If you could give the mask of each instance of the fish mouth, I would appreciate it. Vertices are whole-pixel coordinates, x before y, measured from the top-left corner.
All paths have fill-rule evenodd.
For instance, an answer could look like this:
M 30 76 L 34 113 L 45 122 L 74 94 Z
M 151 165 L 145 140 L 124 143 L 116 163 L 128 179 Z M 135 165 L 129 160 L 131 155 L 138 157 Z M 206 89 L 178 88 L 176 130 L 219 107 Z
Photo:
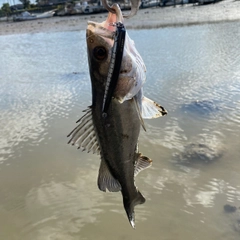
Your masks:
M 106 37 L 106 33 L 105 32 L 109 33 L 110 32 L 113 39 L 113 34 L 115 34 L 116 30 L 116 23 L 119 22 L 123 23 L 123 16 L 120 8 L 118 4 L 114 3 L 112 7 L 113 8 L 115 12 L 109 12 L 107 17 L 106 20 L 101 23 L 92 21 L 88 21 L 88 27 L 89 29 L 89 25 L 93 25 L 95 29 L 93 32 L 96 34 L 98 34 L 101 36 Z
M 109 11 L 108 16 L 105 22 L 106 23 L 105 28 L 109 29 L 110 30 L 114 31 L 117 29 L 113 26 L 115 22 L 116 23 L 119 22 L 123 23 L 123 17 L 122 12 L 118 4 L 114 3 L 116 4 L 113 4 L 111 8 L 115 11 L 114 12 L 110 12 Z

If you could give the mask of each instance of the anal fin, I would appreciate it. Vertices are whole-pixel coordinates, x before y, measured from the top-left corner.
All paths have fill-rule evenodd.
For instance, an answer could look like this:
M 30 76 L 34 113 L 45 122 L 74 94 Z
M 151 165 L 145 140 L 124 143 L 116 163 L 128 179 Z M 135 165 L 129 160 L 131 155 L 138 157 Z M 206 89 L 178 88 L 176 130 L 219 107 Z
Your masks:
M 142 155 L 143 154 L 139 154 L 139 156 L 135 164 L 134 175 L 135 177 L 142 171 L 152 166 L 152 160 L 147 157 Z

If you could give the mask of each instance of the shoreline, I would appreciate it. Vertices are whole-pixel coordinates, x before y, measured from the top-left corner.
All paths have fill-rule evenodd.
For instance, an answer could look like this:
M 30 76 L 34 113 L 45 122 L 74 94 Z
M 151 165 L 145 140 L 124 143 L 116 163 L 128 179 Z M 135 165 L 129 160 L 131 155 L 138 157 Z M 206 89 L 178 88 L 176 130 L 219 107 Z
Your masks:
M 240 1 L 228 0 L 224 0 L 224 1 L 213 4 L 197 6 L 191 4 L 180 6 L 182 5 L 161 8 L 159 7 L 140 9 L 137 15 L 130 19 L 125 19 L 125 25 L 127 29 L 149 29 L 153 28 L 176 27 L 204 24 L 208 24 L 221 22 L 240 21 Z M 51 32 L 74 31 L 85 30 L 87 26 L 87 21 L 103 22 L 107 17 L 107 13 L 99 13 L 101 14 L 81 15 L 58 17 L 27 21 L 17 22 L 0 22 L 0 35 L 6 35 L 30 33 Z

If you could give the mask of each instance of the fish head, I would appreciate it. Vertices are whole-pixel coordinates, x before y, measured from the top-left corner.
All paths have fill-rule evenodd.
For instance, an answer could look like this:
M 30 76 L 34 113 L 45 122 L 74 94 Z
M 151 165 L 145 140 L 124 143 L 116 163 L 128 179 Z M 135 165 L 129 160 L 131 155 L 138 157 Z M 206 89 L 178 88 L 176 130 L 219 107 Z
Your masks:
M 98 91 L 104 91 L 108 73 L 109 71 L 112 50 L 114 43 L 114 39 L 116 31 L 116 27 L 114 23 L 119 22 L 123 22 L 123 18 L 122 13 L 120 9 L 117 4 L 115 13 L 109 12 L 106 20 L 100 23 L 89 21 L 88 24 L 86 35 L 88 54 L 89 69 L 92 83 L 92 88 L 98 89 Z M 121 103 L 134 97 L 138 93 L 142 86 L 145 81 L 146 77 L 145 73 L 146 69 L 142 59 L 140 55 L 137 51 L 135 47 L 134 43 L 129 37 L 127 33 L 126 35 L 125 42 L 122 60 L 119 77 L 117 81 L 117 85 L 113 97 L 115 98 Z
M 104 86 L 106 80 L 109 69 L 112 49 L 114 43 L 114 39 L 116 28 L 114 25 L 117 21 L 122 21 L 123 19 L 121 15 L 109 12 L 107 19 L 101 23 L 90 21 L 89 20 L 86 32 L 86 38 L 88 54 L 89 69 L 91 77 L 92 83 L 94 86 L 97 80 Z
M 98 88 L 99 90 L 102 89 L 105 83 L 107 77 L 109 66 L 110 59 L 111 55 L 111 50 L 113 43 L 113 32 L 108 30 L 109 29 L 102 29 L 97 23 L 97 25 L 93 22 L 89 22 L 86 34 L 87 40 L 88 59 L 90 76 L 91 76 L 92 86 Z

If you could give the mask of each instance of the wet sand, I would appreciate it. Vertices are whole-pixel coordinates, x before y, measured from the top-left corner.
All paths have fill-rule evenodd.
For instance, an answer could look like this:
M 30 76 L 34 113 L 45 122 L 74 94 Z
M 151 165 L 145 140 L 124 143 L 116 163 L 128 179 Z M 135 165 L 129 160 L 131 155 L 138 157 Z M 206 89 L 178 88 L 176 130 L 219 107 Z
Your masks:
M 180 26 L 197 24 L 212 23 L 226 21 L 240 21 L 240 1 L 226 0 L 219 3 L 199 6 L 196 6 L 192 4 L 174 7 L 167 7 L 163 8 L 159 7 L 152 8 L 140 9 L 137 15 L 130 19 L 125 21 L 125 26 L 129 29 L 152 28 L 156 28 L 174 26 Z M 103 14 L 83 15 L 64 17 L 56 17 L 45 19 L 20 22 L 0 22 L 0 35 L 5 35 L 27 33 L 66 31 L 74 31 L 86 29 L 87 22 L 88 20 L 100 22 L 107 18 L 107 13 L 101 13 Z

